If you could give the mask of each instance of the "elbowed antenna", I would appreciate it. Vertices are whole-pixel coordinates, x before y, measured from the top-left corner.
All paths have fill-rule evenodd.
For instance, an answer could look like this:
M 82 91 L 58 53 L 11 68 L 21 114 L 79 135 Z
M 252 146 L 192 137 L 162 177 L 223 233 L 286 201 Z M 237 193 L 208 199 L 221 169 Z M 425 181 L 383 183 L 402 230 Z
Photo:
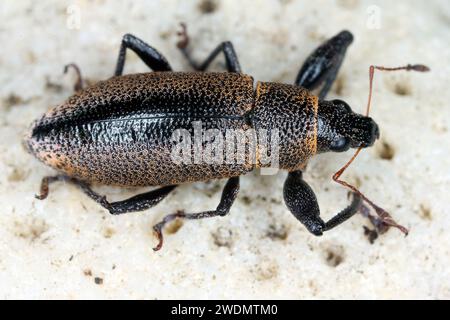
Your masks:
M 336 182 L 350 189 L 354 192 L 358 194 L 366 202 L 373 208 L 381 220 L 381 222 L 389 226 L 395 227 L 397 228 L 406 235 L 408 236 L 409 230 L 403 226 L 397 223 L 388 212 L 374 203 L 369 199 L 355 187 L 343 180 L 340 180 L 339 178 L 355 159 L 358 155 L 362 149 L 362 147 L 359 147 L 354 154 L 346 164 L 339 170 L 333 175 L 332 179 Z M 384 71 L 399 71 L 403 70 L 408 71 L 427 72 L 430 71 L 430 68 L 421 64 L 417 64 L 413 65 L 409 64 L 408 65 L 399 67 L 388 67 L 371 65 L 369 69 L 369 93 L 367 107 L 366 112 L 366 116 L 368 116 L 370 111 L 373 88 L 373 82 L 375 70 Z

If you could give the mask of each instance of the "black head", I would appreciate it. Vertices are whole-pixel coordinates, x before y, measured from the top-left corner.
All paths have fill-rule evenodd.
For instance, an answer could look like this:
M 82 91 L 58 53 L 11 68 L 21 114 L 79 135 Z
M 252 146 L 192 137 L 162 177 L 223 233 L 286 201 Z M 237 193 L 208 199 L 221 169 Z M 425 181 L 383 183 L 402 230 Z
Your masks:
M 350 148 L 369 147 L 373 145 L 375 140 L 379 138 L 379 130 L 378 126 L 372 118 L 357 114 L 352 111 L 348 104 L 340 100 L 333 100 L 331 101 L 320 101 L 318 109 L 317 148 L 317 152 L 325 152 L 329 151 L 340 152 L 346 151 Z

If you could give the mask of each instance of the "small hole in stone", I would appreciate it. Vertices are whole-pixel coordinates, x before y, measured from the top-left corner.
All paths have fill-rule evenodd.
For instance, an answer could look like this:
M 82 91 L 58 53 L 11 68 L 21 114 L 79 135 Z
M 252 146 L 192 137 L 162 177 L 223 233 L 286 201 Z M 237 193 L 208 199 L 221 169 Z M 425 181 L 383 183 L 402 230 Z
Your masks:
M 3 100 L 3 104 L 6 109 L 9 110 L 9 108 L 16 105 L 21 104 L 25 102 L 21 97 L 15 94 L 10 94 L 7 98 Z
M 103 230 L 103 234 L 104 238 L 110 239 L 108 238 L 110 238 L 115 234 L 115 230 L 113 228 L 109 227 L 108 227 Z
M 243 203 L 248 206 L 249 205 L 251 204 L 252 200 L 249 196 L 244 196 L 241 198 Z
M 382 141 L 378 150 L 378 154 L 381 159 L 387 160 L 391 160 L 393 159 L 395 154 L 395 150 L 388 142 L 384 141 Z
M 431 211 L 429 207 L 423 204 L 421 204 L 420 207 L 420 215 L 422 219 L 431 221 L 432 219 L 432 215 Z
M 410 87 L 407 83 L 396 83 L 394 89 L 394 91 L 397 95 L 404 96 L 410 95 L 412 91 Z
M 333 246 L 331 247 L 326 249 L 324 252 L 325 263 L 329 266 L 332 267 L 336 267 L 340 265 L 344 260 L 344 251 L 343 247 L 339 246 Z
M 214 240 L 214 244 L 219 247 L 226 247 L 231 248 L 231 247 L 233 243 L 233 235 L 232 231 L 228 229 L 223 227 L 219 227 L 215 232 L 211 233 L 212 236 Z
M 266 236 L 272 240 L 286 240 L 288 236 L 288 228 L 282 223 L 275 221 L 274 223 L 270 224 L 267 231 L 266 232 Z
M 213 0 L 203 0 L 199 3 L 198 7 L 201 12 L 205 14 L 210 14 L 216 11 L 218 7 L 218 5 L 217 1 Z
M 91 269 L 87 269 L 83 270 L 83 273 L 84 275 L 89 277 L 92 276 L 92 272 Z

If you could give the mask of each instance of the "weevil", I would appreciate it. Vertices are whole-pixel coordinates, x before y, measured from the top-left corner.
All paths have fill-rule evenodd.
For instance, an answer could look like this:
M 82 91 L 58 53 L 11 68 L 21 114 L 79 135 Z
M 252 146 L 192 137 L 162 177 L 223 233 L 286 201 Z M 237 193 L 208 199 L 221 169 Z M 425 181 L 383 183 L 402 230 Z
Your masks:
M 325 100 L 326 96 L 335 80 L 353 36 L 349 31 L 343 31 L 326 41 L 308 56 L 293 85 L 268 82 L 255 82 L 251 76 L 243 74 L 236 54 L 231 42 L 222 42 L 201 65 L 193 59 L 188 48 L 189 39 L 184 24 L 178 47 L 195 71 L 191 72 L 174 72 L 166 58 L 154 48 L 132 34 L 126 34 L 122 40 L 114 76 L 83 89 L 79 70 L 75 65 L 78 75 L 75 93 L 65 102 L 51 109 L 33 123 L 24 140 L 24 144 L 30 153 L 45 164 L 57 170 L 59 175 L 43 178 L 38 199 L 47 198 L 50 182 L 65 180 L 75 184 L 87 195 L 114 215 L 145 210 L 157 204 L 180 184 L 184 183 L 227 178 L 217 209 L 196 213 L 179 212 L 165 216 L 154 228 L 159 240 L 154 250 L 159 250 L 163 242 L 163 226 L 173 219 L 198 219 L 227 215 L 238 194 L 240 176 L 268 165 L 259 161 L 262 147 L 257 143 L 255 147 L 256 162 L 248 158 L 240 163 L 175 163 L 171 153 L 175 145 L 173 131 L 181 128 L 192 134 L 193 123 L 201 121 L 202 130 L 213 129 L 222 133 L 228 130 L 264 129 L 268 132 L 278 131 L 278 167 L 288 172 L 283 188 L 284 200 L 291 213 L 313 234 L 318 236 L 349 219 L 362 208 L 364 200 L 375 209 L 380 223 L 408 231 L 393 220 L 387 212 L 374 204 L 357 189 L 339 178 L 361 149 L 371 147 L 379 137 L 380 131 L 375 121 L 368 116 L 374 70 L 405 70 L 428 71 L 424 65 L 410 65 L 398 68 L 371 67 L 369 101 L 366 115 L 357 114 L 343 100 Z M 312 189 L 301 176 L 309 159 L 316 154 L 327 152 L 343 152 L 356 147 L 356 153 L 346 165 L 334 175 L 332 179 L 353 190 L 351 203 L 327 222 L 321 220 L 318 202 Z M 132 187 L 155 186 L 160 188 L 117 202 L 110 202 L 91 188 L 92 183 Z M 123 75 L 127 49 L 133 50 L 153 72 Z M 204 72 L 220 53 L 224 53 L 227 72 Z

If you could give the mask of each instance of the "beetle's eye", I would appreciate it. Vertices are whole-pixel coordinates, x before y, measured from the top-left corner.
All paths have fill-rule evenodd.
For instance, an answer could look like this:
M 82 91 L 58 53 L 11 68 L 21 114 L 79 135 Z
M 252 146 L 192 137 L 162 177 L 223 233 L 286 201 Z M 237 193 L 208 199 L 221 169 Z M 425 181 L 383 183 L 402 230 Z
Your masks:
M 349 149 L 350 145 L 350 141 L 349 139 L 345 137 L 342 137 L 330 143 L 330 149 L 331 151 L 340 152 L 346 151 Z

